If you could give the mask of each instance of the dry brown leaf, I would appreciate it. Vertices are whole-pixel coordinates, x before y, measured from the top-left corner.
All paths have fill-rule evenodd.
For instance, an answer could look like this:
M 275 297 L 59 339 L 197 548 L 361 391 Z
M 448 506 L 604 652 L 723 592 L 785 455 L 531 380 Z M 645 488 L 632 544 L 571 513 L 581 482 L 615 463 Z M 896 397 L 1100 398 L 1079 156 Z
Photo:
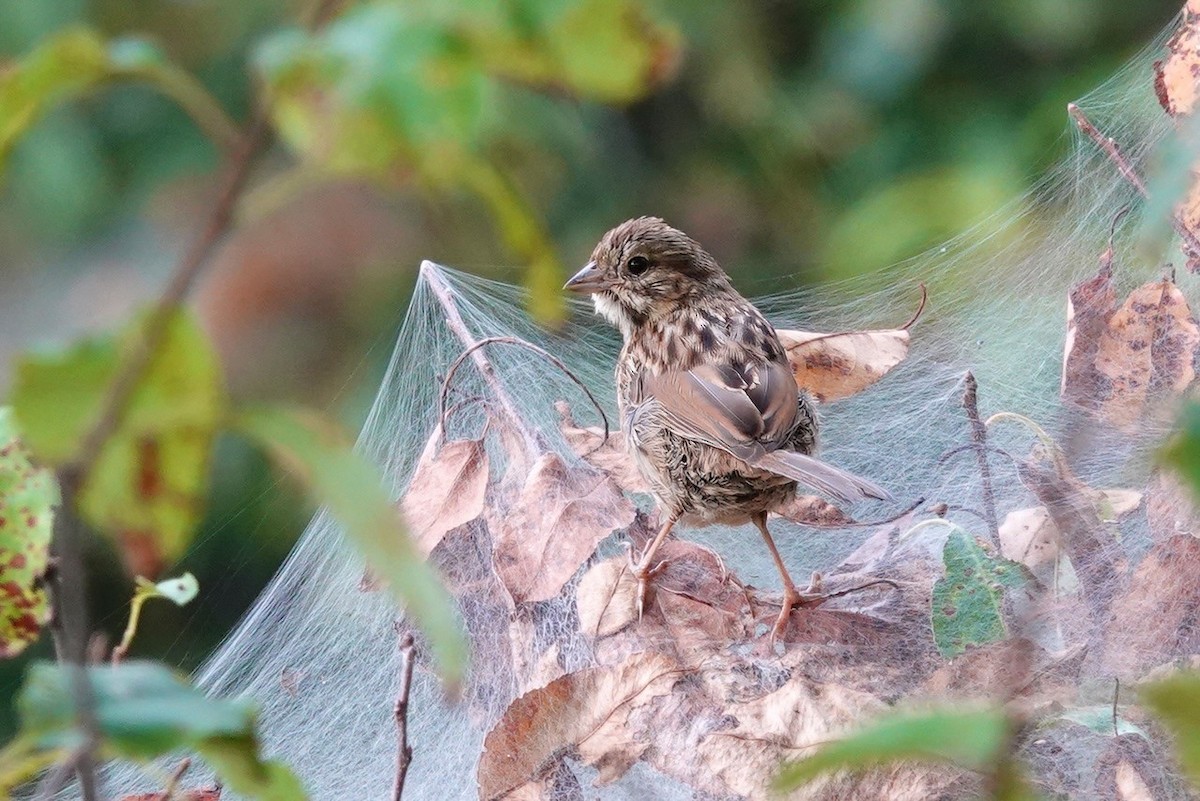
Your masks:
M 1095 362 L 1097 371 L 1109 385 L 1098 410 L 1104 418 L 1119 426 L 1130 428 L 1140 420 L 1152 393 L 1165 392 L 1181 393 L 1196 377 L 1193 362 L 1200 339 L 1200 330 L 1182 293 L 1172 281 L 1165 280 L 1146 284 L 1133 291 L 1122 306 L 1113 314 L 1100 338 Z
M 1116 308 L 1116 297 L 1112 282 L 1113 246 L 1111 240 L 1101 256 L 1097 274 L 1072 286 L 1068 293 L 1067 304 L 1067 329 L 1060 392 L 1062 398 L 1091 409 L 1106 391 L 1106 383 L 1097 371 L 1096 360 L 1100 341 Z
M 1032 570 L 1054 562 L 1059 555 L 1059 532 L 1048 511 L 1043 505 L 1016 510 L 1009 513 L 1000 525 L 999 534 L 1002 555 L 1007 559 L 1023 563 Z M 1095 500 L 1100 519 L 1107 521 L 1115 520 L 1130 513 L 1139 507 L 1143 496 L 1139 491 L 1123 489 L 1106 489 L 1095 493 Z
M 795 495 L 787 500 L 783 505 L 775 509 L 774 513 L 788 520 L 802 525 L 814 527 L 837 527 L 856 524 L 854 520 L 839 508 L 821 497 L 808 495 Z
M 1117 766 L 1115 773 L 1115 780 L 1119 801 L 1156 801 L 1145 781 L 1138 772 L 1128 761 L 1122 760 Z
M 1101 647 L 1098 651 L 1100 669 L 1123 679 L 1138 679 L 1147 669 L 1178 656 L 1200 652 L 1200 628 L 1193 623 L 1200 618 L 1200 582 L 1195 581 L 1200 572 L 1200 539 L 1187 535 L 1176 535 L 1154 546 L 1134 571 L 1126 591 L 1113 601 L 1111 617 L 1104 624 Z
M 908 355 L 910 336 L 907 329 L 860 331 L 827 334 L 795 330 L 777 330 L 799 387 L 811 393 L 818 401 L 826 402 L 850 396 L 874 384 Z
M 1197 80 L 1200 75 L 1200 0 L 1188 0 L 1183 10 L 1183 17 L 1179 27 L 1167 42 L 1168 58 L 1154 63 L 1154 86 L 1160 103 L 1166 112 L 1173 116 L 1189 115 L 1195 108 L 1198 92 Z
M 634 508 L 608 476 L 592 469 L 567 465 L 557 453 L 549 452 L 541 455 L 534 464 L 519 494 L 511 504 L 492 503 L 485 511 L 494 542 L 494 562 L 497 573 L 515 603 L 543 601 L 554 597 L 594 551 L 597 544 L 615 530 L 628 526 L 634 519 Z
M 481 800 L 497 799 L 545 775 L 569 749 L 577 749 L 588 764 L 611 761 L 633 764 L 650 744 L 636 742 L 626 724 L 632 712 L 669 693 L 685 672 L 673 659 L 658 653 L 636 654 L 620 666 L 591 668 L 567 675 L 515 699 L 486 737 L 477 775 Z
M 626 448 L 623 432 L 618 428 L 610 431 L 606 440 L 602 427 L 579 427 L 573 419 L 569 405 L 561 399 L 554 404 L 561 418 L 560 429 L 568 445 L 581 458 L 593 467 L 608 475 L 623 491 L 631 493 L 646 493 L 650 491 Z
M 401 505 L 407 524 L 423 554 L 429 555 L 447 533 L 479 517 L 483 513 L 489 474 L 487 452 L 482 440 L 454 440 L 442 443 L 442 431 L 439 426 L 428 440 Z
M 597 564 L 587 571 L 581 579 L 576 592 L 576 601 L 580 632 L 589 638 L 601 638 L 613 635 L 636 620 L 636 598 L 637 582 L 630 570 L 626 558 L 614 557 Z

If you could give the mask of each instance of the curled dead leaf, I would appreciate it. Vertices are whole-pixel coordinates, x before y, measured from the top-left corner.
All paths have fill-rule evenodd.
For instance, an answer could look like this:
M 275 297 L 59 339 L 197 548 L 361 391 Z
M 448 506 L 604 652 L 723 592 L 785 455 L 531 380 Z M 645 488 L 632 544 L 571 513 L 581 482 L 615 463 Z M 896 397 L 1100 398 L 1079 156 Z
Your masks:
M 481 800 L 498 799 L 532 781 L 539 781 L 569 749 L 577 749 L 584 761 L 592 765 L 600 762 L 633 764 L 650 744 L 636 742 L 633 730 L 627 725 L 632 714 L 659 697 L 669 693 L 685 672 L 672 658 L 656 653 L 640 653 L 615 667 L 596 667 L 565 675 L 514 700 L 486 737 L 477 775 Z
M 516 499 L 497 498 L 484 510 L 494 539 L 493 556 L 496 570 L 514 603 L 544 601 L 554 597 L 593 553 L 597 544 L 615 530 L 628 526 L 634 519 L 635 509 L 608 475 L 589 468 L 567 465 L 557 453 L 547 452 L 538 457 Z
M 453 440 L 442 443 L 443 431 L 439 426 L 428 440 L 401 504 L 402 511 L 412 534 L 423 554 L 430 554 L 447 533 L 479 517 L 483 511 L 489 473 L 487 452 L 482 440 Z
M 1100 341 L 1116 308 L 1116 299 L 1112 278 L 1113 246 L 1111 236 L 1108 246 L 1101 256 L 1097 275 L 1074 284 L 1068 292 L 1067 305 L 1067 327 L 1060 391 L 1062 399 L 1090 408 L 1103 396 L 1104 382 L 1096 369 L 1096 359 Z
M 569 404 L 562 400 L 555 402 L 555 407 L 560 416 L 560 429 L 566 442 L 577 455 L 591 466 L 608 475 L 626 493 L 648 493 L 648 487 L 636 467 L 626 447 L 623 432 L 619 429 L 610 431 L 606 440 L 603 429 L 596 427 L 581 427 L 574 422 Z
M 909 329 L 921 315 L 926 299 L 923 286 L 921 303 L 913 318 L 901 328 L 830 333 L 821 333 L 784 329 L 777 330 L 798 385 L 822 402 L 845 398 L 871 386 L 907 357 L 910 343 Z
M 1002 555 L 1008 559 L 1022 563 L 1034 570 L 1056 560 L 1059 553 L 1059 532 L 1048 511 L 1043 505 L 1011 511 L 998 528 Z M 1112 522 L 1135 511 L 1142 503 L 1143 493 L 1126 489 L 1108 489 L 1092 492 L 1098 518 L 1104 522 Z
M 1155 394 L 1183 392 L 1197 376 L 1193 364 L 1200 338 L 1200 329 L 1183 294 L 1171 280 L 1147 283 L 1133 291 L 1119 309 L 1112 315 L 1099 340 L 1095 363 L 1097 372 L 1107 383 L 1107 395 L 1101 395 L 1099 414 L 1113 424 L 1129 429 L 1142 419 L 1147 403 Z

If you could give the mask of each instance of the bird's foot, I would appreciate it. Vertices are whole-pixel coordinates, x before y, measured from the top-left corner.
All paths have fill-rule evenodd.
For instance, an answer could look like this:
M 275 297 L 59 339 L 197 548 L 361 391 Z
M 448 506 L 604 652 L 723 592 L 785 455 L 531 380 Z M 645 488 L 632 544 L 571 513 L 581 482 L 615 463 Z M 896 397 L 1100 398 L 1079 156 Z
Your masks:
M 769 637 L 769 646 L 773 652 L 779 639 L 786 639 L 786 634 L 792 611 L 797 608 L 804 606 L 815 606 L 824 602 L 829 597 L 821 593 L 822 577 L 818 572 L 813 572 L 809 586 L 802 592 L 789 583 L 785 588 L 779 615 Z
M 632 546 L 628 552 L 628 567 L 637 580 L 636 603 L 636 608 L 638 620 L 642 620 L 650 580 L 664 570 L 668 564 L 665 559 L 652 564 L 653 553 L 645 553 L 635 562 L 633 558 Z

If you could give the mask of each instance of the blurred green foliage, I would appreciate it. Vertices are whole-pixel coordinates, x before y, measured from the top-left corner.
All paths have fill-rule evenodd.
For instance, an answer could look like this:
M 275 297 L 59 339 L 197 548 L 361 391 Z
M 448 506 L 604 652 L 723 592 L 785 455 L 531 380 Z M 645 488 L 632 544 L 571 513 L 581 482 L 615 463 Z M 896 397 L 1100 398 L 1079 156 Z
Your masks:
M 322 38 L 298 33 L 293 26 L 306 5 L 295 0 L 54 0 L 0 4 L 0 60 L 16 59 L 56 35 L 86 26 L 124 45 L 93 51 L 95 71 L 62 83 L 62 99 L 78 97 L 82 79 L 106 82 L 112 69 L 156 69 L 169 62 L 192 74 L 233 116 L 244 120 L 256 85 L 284 101 L 276 111 L 284 143 L 264 165 L 241 212 L 241 227 L 202 289 L 198 316 L 213 336 L 232 394 L 334 406 L 349 421 L 358 421 L 384 360 L 416 266 L 423 257 L 486 271 L 501 263 L 540 264 L 540 286 L 547 287 L 560 262 L 582 262 L 602 230 L 633 214 L 659 213 L 705 242 L 751 292 L 786 274 L 800 281 L 855 273 L 895 261 L 958 232 L 1025 188 L 1028 178 L 1058 155 L 1066 102 L 1096 84 L 1160 29 L 1177 9 L 1177 0 L 1013 0 L 983 5 L 924 0 L 658 2 L 651 9 L 663 32 L 623 31 L 622 0 L 587 0 L 586 25 L 557 0 L 506 4 L 525 11 L 525 37 L 494 36 L 491 2 L 412 3 L 410 14 L 438 12 L 455 35 L 437 37 L 365 2 Z M 110 329 L 153 293 L 209 199 L 218 150 L 189 116 L 213 120 L 182 93 L 149 88 L 140 80 L 42 110 L 32 131 L 12 147 L 0 199 L 0 385 L 9 381 L 16 348 L 94 328 Z M 136 648 L 193 667 L 234 622 L 279 562 L 312 507 L 273 479 L 263 458 L 238 440 L 218 439 L 211 500 L 196 538 L 180 562 L 206 589 L 189 609 L 148 608 Z M 315 109 L 287 91 L 297 70 L 360 71 L 360 89 L 389 114 L 363 122 L 346 102 Z M 91 556 L 95 618 L 112 636 L 119 632 L 130 590 L 111 550 L 98 547 Z M 367 152 L 364 163 L 385 169 L 370 176 L 321 159 L 323 139 L 355 125 L 383 126 L 395 151 Z M 438 167 L 420 181 L 393 181 L 414 141 L 463 173 L 443 192 Z M 630 78 L 666 80 L 672 66 L 655 60 L 678 42 L 684 51 L 675 76 L 657 92 L 622 109 L 599 101 L 628 101 Z M 0 662 L 0 699 L 13 697 L 23 661 Z M 577 46 L 583 29 L 606 32 L 605 56 Z M 419 83 L 378 80 L 408 68 L 422 74 Z M 453 65 L 464 57 L 486 66 L 467 78 Z M 0 736 L 12 727 L 12 711 L 0 703 Z M 426 98 L 414 114 L 405 88 Z M 573 89 L 590 101 L 553 97 Z

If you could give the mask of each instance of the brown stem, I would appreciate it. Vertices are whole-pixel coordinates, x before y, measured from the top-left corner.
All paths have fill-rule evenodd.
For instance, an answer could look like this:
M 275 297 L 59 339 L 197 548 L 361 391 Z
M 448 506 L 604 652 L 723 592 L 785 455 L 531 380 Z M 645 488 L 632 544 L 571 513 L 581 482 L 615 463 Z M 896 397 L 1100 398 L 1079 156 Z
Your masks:
M 401 801 L 407 772 L 412 759 L 412 749 L 408 742 L 407 733 L 407 716 L 413 669 L 414 638 L 410 632 L 405 632 L 401 638 L 399 648 L 401 656 L 401 684 L 394 708 L 394 715 L 397 731 L 397 750 L 396 775 L 392 797 L 393 801 Z
M 86 597 L 86 576 L 83 557 L 84 527 L 76 512 L 76 499 L 96 465 L 106 443 L 120 427 L 134 393 L 163 344 L 172 315 L 178 310 L 232 223 L 235 205 L 247 182 L 256 156 L 266 147 L 272 137 L 267 107 L 260 105 L 235 152 L 231 155 L 215 204 L 191 245 L 186 249 L 168 283 L 105 394 L 98 417 L 82 439 L 81 447 L 72 462 L 59 469 L 62 503 L 56 522 L 53 546 L 59 562 L 52 604 L 61 630 L 62 668 L 68 672 L 77 721 L 85 739 L 72 761 L 79 780 L 81 800 L 96 800 L 95 754 L 101 739 L 95 712 L 95 698 L 87 672 L 88 627 Z M 325 20 L 334 4 L 332 0 L 319 0 L 313 20 Z
M 1144 181 L 1114 139 L 1102 133 L 1076 104 L 1068 103 L 1068 112 L 1078 128 L 1104 151 L 1122 176 L 1144 199 L 1150 195 Z M 1200 255 L 1200 239 L 1179 218 L 1177 214 L 1172 214 L 1172 226 L 1184 241 L 1192 254 Z
M 518 337 L 506 336 L 496 336 L 483 339 L 466 348 L 452 364 L 443 380 L 439 401 L 439 419 L 444 430 L 447 417 L 446 403 L 453 377 L 466 358 L 485 346 L 496 344 L 506 344 L 525 348 L 543 357 L 562 372 L 583 391 L 602 417 L 604 428 L 604 443 L 609 439 L 610 427 L 607 416 L 599 402 L 587 386 L 557 357 L 540 347 Z
M 979 415 L 977 394 L 978 384 L 972 372 L 968 371 L 964 378 L 963 406 L 969 419 L 971 429 L 972 447 L 976 455 L 981 477 L 984 509 L 984 515 L 993 543 L 999 548 L 998 522 L 993 484 L 988 459 L 987 430 Z
M 453 291 L 438 267 L 427 261 L 422 264 L 420 273 L 445 311 L 447 324 L 456 337 L 468 348 L 472 359 L 503 410 L 523 437 L 530 453 L 536 453 L 541 450 L 535 433 L 527 427 L 515 404 L 497 376 L 491 363 L 477 346 L 478 342 L 468 328 L 453 298 Z

